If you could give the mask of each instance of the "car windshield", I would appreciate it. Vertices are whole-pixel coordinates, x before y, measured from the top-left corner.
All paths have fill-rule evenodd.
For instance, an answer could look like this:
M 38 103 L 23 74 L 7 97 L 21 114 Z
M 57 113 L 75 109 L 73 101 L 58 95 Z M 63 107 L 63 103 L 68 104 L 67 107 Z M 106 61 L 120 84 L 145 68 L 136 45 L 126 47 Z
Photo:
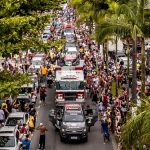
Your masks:
M 8 118 L 6 122 L 5 126 L 15 126 L 19 123 L 23 123 L 23 118 L 21 117 L 11 117 L 13 118 L 9 117 Z
M 71 82 L 67 81 L 58 81 L 60 82 L 56 82 L 56 89 L 59 90 L 83 90 L 84 88 L 84 82 L 82 81 L 69 81 Z
M 65 49 L 67 49 L 69 47 L 76 47 L 76 44 L 72 43 L 68 43 L 65 45 Z
M 15 147 L 15 138 L 12 136 L 0 136 L 0 147 Z
M 65 29 L 64 32 L 67 33 L 74 33 L 74 29 Z
M 73 54 L 77 54 L 77 51 L 68 51 L 66 54 L 72 55 Z
M 43 38 L 48 38 L 48 35 L 43 35 Z
M 84 118 L 81 112 L 77 112 L 73 111 L 75 112 L 66 112 L 63 119 L 64 122 L 83 122 L 84 120 Z
M 35 61 L 32 61 L 32 65 L 41 65 L 43 63 L 39 60 Z

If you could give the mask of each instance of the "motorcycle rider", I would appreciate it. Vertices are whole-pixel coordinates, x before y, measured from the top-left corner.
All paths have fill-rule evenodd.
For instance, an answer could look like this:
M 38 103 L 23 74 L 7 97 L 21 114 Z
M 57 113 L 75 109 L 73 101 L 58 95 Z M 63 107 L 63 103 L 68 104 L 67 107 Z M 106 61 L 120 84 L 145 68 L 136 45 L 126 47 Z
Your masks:
M 87 105 L 86 112 L 87 121 L 85 122 L 87 122 L 89 133 L 90 131 L 91 125 L 93 117 L 93 110 L 89 107 L 91 106 Z
M 49 87 L 52 85 L 53 81 L 53 74 L 51 70 L 52 69 L 49 69 L 47 75 L 47 83 Z

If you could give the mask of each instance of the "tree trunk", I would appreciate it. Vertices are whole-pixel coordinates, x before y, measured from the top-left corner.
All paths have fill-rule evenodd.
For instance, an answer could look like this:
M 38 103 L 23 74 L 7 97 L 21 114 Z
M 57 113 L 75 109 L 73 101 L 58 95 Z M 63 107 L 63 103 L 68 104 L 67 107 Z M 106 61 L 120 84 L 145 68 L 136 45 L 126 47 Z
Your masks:
M 105 43 L 102 44 L 103 50 L 102 49 L 103 52 L 103 59 L 105 63 Z
M 118 45 L 117 41 L 118 43 L 117 39 L 118 41 L 117 37 L 117 35 L 115 41 L 116 49 L 116 53 L 115 51 L 116 55 L 115 63 L 116 65 L 116 87 L 115 85 L 116 91 L 116 96 L 118 96 L 118 82 L 117 71 L 118 73 L 117 64 L 117 58 L 118 48 L 117 50 L 118 46 Z
M 130 81 L 129 82 L 130 74 L 130 68 L 129 70 L 130 62 L 129 60 L 130 56 L 130 51 L 129 46 L 129 42 L 127 39 L 127 58 L 128 56 L 127 65 L 127 75 L 128 73 L 127 78 L 128 76 L 127 83 L 127 106 L 129 104 L 129 100 L 130 96 L 129 97 L 130 91 L 130 85 L 129 87 Z
M 136 66 L 137 62 L 137 39 L 136 37 L 133 41 L 133 45 L 132 56 L 132 90 L 131 88 L 132 92 L 132 98 L 131 98 L 135 103 L 137 99 L 137 70 Z
M 105 45 L 106 49 L 105 48 L 106 51 L 106 69 L 108 73 L 108 40 L 106 40 L 106 47 Z
M 141 57 L 142 61 L 141 68 L 141 79 L 142 77 L 141 81 L 142 82 L 141 93 L 143 98 L 145 94 L 145 49 L 144 42 L 144 38 L 142 38 L 142 45 L 141 49 L 142 47 L 141 55 L 142 59 Z

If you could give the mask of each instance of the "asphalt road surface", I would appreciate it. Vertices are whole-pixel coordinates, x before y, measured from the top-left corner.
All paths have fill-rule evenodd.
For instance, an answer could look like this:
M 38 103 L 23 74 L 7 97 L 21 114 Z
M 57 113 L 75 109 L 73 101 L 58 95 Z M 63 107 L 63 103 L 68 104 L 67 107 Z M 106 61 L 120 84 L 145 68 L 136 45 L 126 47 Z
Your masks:
M 63 143 L 60 141 L 59 134 L 60 133 L 56 132 L 53 126 L 49 121 L 48 117 L 48 113 L 50 109 L 50 108 L 54 108 L 54 88 L 50 89 L 49 88 L 47 92 L 46 105 L 44 105 L 40 104 L 39 99 L 37 102 L 37 121 L 36 125 L 38 126 L 40 122 L 44 123 L 48 130 L 46 134 L 46 145 L 45 149 L 48 150 L 113 150 L 111 142 L 104 144 L 103 141 L 103 135 L 101 134 L 100 127 L 99 123 L 97 122 L 93 128 L 92 126 L 90 133 L 89 131 L 88 141 L 87 143 L 83 142 L 71 142 Z M 39 145 L 39 131 L 35 131 L 33 135 L 31 147 L 31 150 L 37 150 Z

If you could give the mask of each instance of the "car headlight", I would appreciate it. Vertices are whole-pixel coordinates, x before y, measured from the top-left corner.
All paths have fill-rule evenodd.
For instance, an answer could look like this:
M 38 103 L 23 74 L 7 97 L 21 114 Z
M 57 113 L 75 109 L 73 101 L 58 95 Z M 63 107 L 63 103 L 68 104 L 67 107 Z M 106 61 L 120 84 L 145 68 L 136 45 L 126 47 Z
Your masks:
M 83 132 L 86 132 L 88 130 L 85 128 L 84 127 Z
M 66 124 L 67 123 L 63 122 L 63 125 L 66 126 Z
M 62 128 L 61 131 L 64 132 L 65 132 L 65 129 Z

